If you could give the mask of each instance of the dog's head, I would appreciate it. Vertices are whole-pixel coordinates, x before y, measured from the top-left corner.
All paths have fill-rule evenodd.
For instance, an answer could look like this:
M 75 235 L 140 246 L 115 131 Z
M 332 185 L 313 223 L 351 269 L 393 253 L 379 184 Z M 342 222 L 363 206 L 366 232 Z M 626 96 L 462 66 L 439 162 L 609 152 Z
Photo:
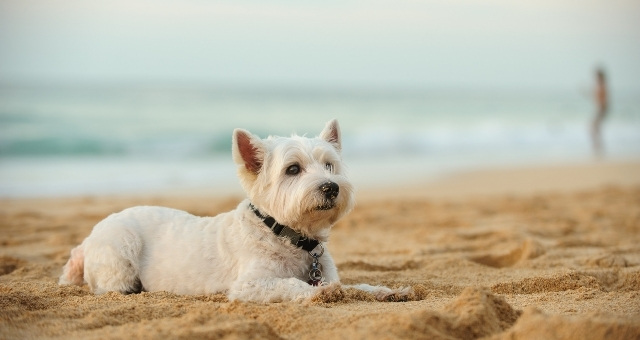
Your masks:
M 352 208 L 354 204 L 353 187 L 345 175 L 345 169 L 341 159 L 341 135 L 337 120 L 331 120 L 317 138 L 308 138 L 295 135 L 289 138 L 273 136 L 262 139 L 245 130 L 236 129 L 233 134 L 233 157 L 238 167 L 238 174 L 242 185 L 252 203 L 264 213 L 272 216 L 279 222 L 312 237 L 319 236 Z

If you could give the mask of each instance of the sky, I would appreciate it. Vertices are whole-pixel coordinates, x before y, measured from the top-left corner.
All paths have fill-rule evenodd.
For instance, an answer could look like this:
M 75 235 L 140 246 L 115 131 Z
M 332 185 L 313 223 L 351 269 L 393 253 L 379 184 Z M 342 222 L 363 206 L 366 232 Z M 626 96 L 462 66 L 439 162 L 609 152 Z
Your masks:
M 0 82 L 106 82 L 197 83 L 221 85 L 404 88 L 537 89 L 569 90 L 592 85 L 595 65 L 605 66 L 615 90 L 640 93 L 640 0 L 553 0 L 519 1 L 504 0 L 370 1 L 280 1 L 132 0 L 90 1 L 82 0 L 0 0 Z

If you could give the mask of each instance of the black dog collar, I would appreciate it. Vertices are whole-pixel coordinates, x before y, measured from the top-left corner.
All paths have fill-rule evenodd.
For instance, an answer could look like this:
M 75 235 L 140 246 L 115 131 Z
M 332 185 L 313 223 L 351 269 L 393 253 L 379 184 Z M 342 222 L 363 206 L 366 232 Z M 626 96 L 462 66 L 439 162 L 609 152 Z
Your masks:
M 254 205 L 250 203 L 249 206 L 252 211 L 265 223 L 265 225 L 271 229 L 275 235 L 285 237 L 290 240 L 291 244 L 295 246 L 303 249 L 307 251 L 312 251 L 320 242 L 314 239 L 310 239 L 306 237 L 287 226 L 277 223 L 273 217 L 267 215 L 263 215 Z

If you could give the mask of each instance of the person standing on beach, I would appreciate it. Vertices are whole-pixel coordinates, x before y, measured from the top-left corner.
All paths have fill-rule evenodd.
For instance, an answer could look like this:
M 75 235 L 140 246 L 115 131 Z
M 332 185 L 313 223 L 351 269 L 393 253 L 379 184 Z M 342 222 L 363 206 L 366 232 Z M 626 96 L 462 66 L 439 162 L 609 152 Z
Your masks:
M 606 77 L 603 69 L 599 67 L 596 71 L 596 86 L 594 96 L 596 107 L 596 111 L 595 116 L 592 122 L 591 131 L 592 144 L 595 155 L 599 157 L 603 156 L 603 147 L 601 133 L 601 125 L 607 114 L 608 108 L 608 93 L 606 83 Z

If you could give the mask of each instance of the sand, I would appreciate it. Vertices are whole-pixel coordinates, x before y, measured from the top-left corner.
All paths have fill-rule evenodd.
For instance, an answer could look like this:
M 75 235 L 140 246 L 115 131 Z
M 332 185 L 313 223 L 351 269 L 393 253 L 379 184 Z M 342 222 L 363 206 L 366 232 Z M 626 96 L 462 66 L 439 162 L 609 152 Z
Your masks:
M 242 197 L 187 196 L 119 197 L 1 200 L 0 205 L 0 339 L 48 338 L 253 339 L 479 339 L 640 339 L 640 165 L 626 163 L 489 171 L 455 175 L 441 180 L 393 190 L 361 190 L 355 210 L 334 228 L 329 244 L 345 284 L 364 283 L 413 288 L 413 294 L 405 301 L 376 302 L 371 295 L 345 289 L 304 304 L 290 303 L 257 304 L 228 301 L 224 295 L 180 296 L 164 292 L 124 295 L 110 293 L 95 297 L 86 286 L 57 286 L 56 281 L 72 247 L 86 238 L 94 224 L 111 213 L 133 205 L 154 204 L 183 209 L 197 215 L 210 215 L 232 209 Z

